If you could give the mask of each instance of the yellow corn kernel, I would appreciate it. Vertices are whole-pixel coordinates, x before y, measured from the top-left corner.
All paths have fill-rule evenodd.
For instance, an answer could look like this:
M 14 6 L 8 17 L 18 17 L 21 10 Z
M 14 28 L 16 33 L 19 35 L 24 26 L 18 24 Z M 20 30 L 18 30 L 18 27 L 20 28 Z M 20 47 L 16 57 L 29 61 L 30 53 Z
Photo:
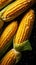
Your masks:
M 12 39 L 18 27 L 18 25 L 17 21 L 14 21 L 10 23 L 3 32 L 0 39 L 1 39 L 0 42 L 0 53 L 2 49 L 3 51 L 4 48 L 8 43 L 11 39 L 11 37 Z M 11 41 L 11 43 L 12 43 L 12 42 Z
M 20 57 L 20 52 L 15 51 L 17 50 L 12 49 L 8 52 L 7 53 L 1 61 L 1 65 L 11 65 L 15 64 L 19 61 Z
M 13 1 L 11 0 L 0 0 L 0 10 L 4 7 L 11 2 Z
M 8 21 L 12 20 L 18 16 L 22 13 L 32 5 L 34 4 L 34 0 L 16 0 L 16 1 L 10 4 L 5 8 L 3 8 L 5 9 L 1 11 L 1 18 L 5 21 L 7 22 Z
M 32 30 L 32 28 L 35 16 L 34 14 L 34 10 L 30 9 L 32 10 L 29 10 L 29 13 L 28 11 L 22 19 L 19 26 L 16 34 L 13 40 L 14 44 L 22 43 L 23 42 L 29 38 L 31 30 Z

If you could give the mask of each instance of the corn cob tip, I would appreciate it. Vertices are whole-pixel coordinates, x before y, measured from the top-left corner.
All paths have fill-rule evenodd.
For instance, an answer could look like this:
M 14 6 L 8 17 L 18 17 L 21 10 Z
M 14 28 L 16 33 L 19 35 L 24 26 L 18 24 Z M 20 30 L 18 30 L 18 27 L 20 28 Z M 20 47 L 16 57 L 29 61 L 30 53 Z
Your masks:
M 13 65 L 16 64 L 19 60 L 20 56 L 20 52 L 15 51 L 17 50 L 12 49 L 8 52 L 7 53 L 4 57 L 3 57 L 1 61 L 1 65 L 7 65 L 5 64 L 9 65 Z
M 15 64 L 18 63 L 18 62 L 21 58 L 21 53 L 18 51 L 14 49 L 11 49 L 15 52 L 16 56 L 16 59 Z

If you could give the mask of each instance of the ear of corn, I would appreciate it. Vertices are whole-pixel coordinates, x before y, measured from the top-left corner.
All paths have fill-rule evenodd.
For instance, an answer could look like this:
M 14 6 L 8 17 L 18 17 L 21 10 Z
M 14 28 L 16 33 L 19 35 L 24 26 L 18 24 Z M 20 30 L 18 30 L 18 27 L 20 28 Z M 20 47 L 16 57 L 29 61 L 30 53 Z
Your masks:
M 3 56 L 7 51 L 9 48 L 9 46 L 10 48 L 13 43 L 12 42 L 12 37 L 11 39 L 5 46 L 0 52 L 0 60 L 1 60 Z
M 34 11 L 32 10 L 30 10 L 23 18 L 21 21 L 18 29 L 14 40 L 15 43 L 21 43 L 27 39 L 28 39 L 30 32 L 31 31 L 34 20 Z M 20 29 L 21 29 L 21 30 L 20 31 Z
M 2 54 L 6 51 L 4 48 L 5 48 L 6 48 L 7 49 L 9 47 L 10 47 L 10 46 L 12 43 L 12 41 L 10 45 L 10 43 L 8 43 L 11 39 L 11 37 L 12 39 L 18 27 L 18 25 L 17 21 L 14 21 L 8 25 L 2 34 L 0 38 L 0 53 L 1 53 L 3 49 L 5 50 L 5 51 L 4 50 Z M 7 48 L 5 47 L 8 45 L 8 47 Z
M 34 12 L 31 8 L 31 10 L 29 10 L 29 13 L 28 11 L 22 19 L 19 26 L 16 34 L 13 40 L 13 44 L 14 48 L 18 48 L 19 49 L 18 47 L 23 46 L 23 42 L 27 40 L 29 38 L 32 28 L 35 17 Z
M 7 53 L 1 61 L 1 65 L 13 65 L 17 63 L 15 62 L 18 62 L 20 58 L 21 55 L 20 52 L 15 51 L 17 50 L 12 49 L 8 52 Z
M 11 2 L 13 1 L 11 0 L 0 0 L 0 10 L 4 7 Z
M 5 8 L 3 8 L 5 9 L 1 11 L 1 17 L 4 21 L 8 21 L 12 20 L 18 16 L 27 9 L 33 4 L 35 3 L 33 1 L 35 0 L 16 0 L 16 1 L 10 4 Z M 12 6 L 12 7 L 11 8 L 11 6 Z M 3 12 L 3 13 L 2 14 L 2 12 Z

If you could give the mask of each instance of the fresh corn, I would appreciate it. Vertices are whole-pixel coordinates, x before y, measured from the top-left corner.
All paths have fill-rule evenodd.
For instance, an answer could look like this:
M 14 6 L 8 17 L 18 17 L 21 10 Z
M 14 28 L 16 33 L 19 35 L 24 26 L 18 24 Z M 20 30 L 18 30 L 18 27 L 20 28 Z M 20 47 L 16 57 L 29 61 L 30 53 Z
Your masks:
M 16 64 L 19 60 L 21 55 L 20 52 L 15 51 L 17 50 L 12 49 L 8 52 L 7 53 L 1 61 L 1 65 L 12 65 Z
M 0 18 L 0 29 L 3 27 L 4 23 Z
M 18 48 L 19 45 L 23 45 L 19 43 L 22 43 L 28 39 L 30 35 L 32 28 L 35 17 L 34 12 L 35 11 L 31 9 L 30 11 L 29 9 L 29 13 L 28 11 L 22 19 L 18 28 L 16 35 L 14 36 L 13 43 L 14 47 L 17 46 Z
M 14 0 L 0 0 L 0 10 L 8 4 Z
M 1 15 L 0 16 L 3 20 L 7 22 L 11 20 L 12 20 L 18 16 L 22 13 L 32 5 L 34 4 L 35 0 L 16 0 L 16 1 L 10 4 L 5 8 L 1 11 Z
M 1 58 L 2 54 L 4 54 L 6 50 L 10 47 L 12 43 L 12 39 L 18 27 L 18 25 L 17 21 L 14 21 L 8 25 L 2 34 L 0 38 L 0 56 Z

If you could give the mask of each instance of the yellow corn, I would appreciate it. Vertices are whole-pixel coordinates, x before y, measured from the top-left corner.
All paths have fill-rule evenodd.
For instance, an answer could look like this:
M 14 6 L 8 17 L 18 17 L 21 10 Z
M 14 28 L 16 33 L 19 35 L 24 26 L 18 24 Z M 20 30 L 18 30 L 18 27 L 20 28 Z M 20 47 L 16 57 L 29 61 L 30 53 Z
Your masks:
M 0 29 L 3 27 L 4 23 L 0 18 Z
M 0 10 L 4 7 L 11 2 L 13 1 L 11 0 L 0 0 Z
M 7 43 L 9 47 L 12 42 L 10 43 L 9 44 L 8 43 L 14 35 L 18 27 L 18 25 L 17 21 L 13 21 L 13 22 L 9 24 L 3 32 L 0 39 L 1 39 L 0 42 L 0 53 L 2 49 L 3 51 L 3 48 L 5 52 L 4 46 L 5 47 L 7 45 Z M 7 46 L 7 48 L 8 48 L 8 47 Z
M 10 4 L 5 8 L 3 8 L 5 9 L 1 11 L 1 16 L 0 16 L 3 20 L 7 22 L 8 21 L 12 20 L 18 16 L 27 9 L 32 5 L 34 4 L 35 0 L 16 0 L 16 1 Z
M 31 30 L 32 30 L 32 28 L 35 16 L 34 13 L 35 12 L 31 9 L 30 11 L 29 9 L 29 13 L 28 11 L 22 19 L 19 26 L 16 34 L 13 40 L 14 44 L 16 44 L 21 43 L 29 38 Z
M 1 65 L 13 65 L 19 61 L 20 57 L 20 52 L 15 51 L 17 50 L 12 49 L 8 52 L 7 53 L 1 61 Z

